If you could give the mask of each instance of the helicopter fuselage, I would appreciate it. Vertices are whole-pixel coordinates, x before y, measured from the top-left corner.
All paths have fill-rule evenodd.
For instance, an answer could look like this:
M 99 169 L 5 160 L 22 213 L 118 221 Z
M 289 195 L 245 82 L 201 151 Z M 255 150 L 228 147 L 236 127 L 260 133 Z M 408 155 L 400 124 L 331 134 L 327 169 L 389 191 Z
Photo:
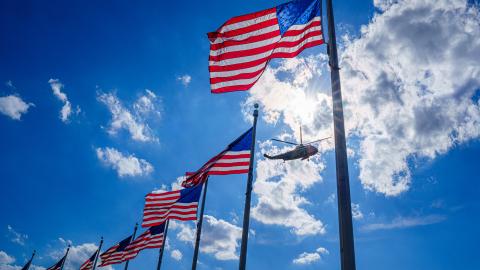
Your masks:
M 287 160 L 306 159 L 318 153 L 318 149 L 315 147 L 311 145 L 299 145 L 292 150 L 278 155 L 272 156 L 270 156 L 266 154 L 264 156 L 269 159 L 281 159 L 285 161 Z

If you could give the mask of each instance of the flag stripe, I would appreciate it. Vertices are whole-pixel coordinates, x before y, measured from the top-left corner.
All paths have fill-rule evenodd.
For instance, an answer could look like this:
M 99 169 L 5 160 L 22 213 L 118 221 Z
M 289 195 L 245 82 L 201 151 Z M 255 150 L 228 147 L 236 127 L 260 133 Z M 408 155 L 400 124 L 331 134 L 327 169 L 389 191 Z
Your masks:
M 249 156 L 248 158 L 233 158 L 229 159 L 231 158 L 223 159 L 223 158 L 219 160 L 216 162 L 217 164 L 220 163 L 228 163 L 245 162 L 249 162 L 250 160 Z
M 160 203 L 154 204 L 152 203 L 145 206 L 145 210 L 153 209 L 157 209 L 160 207 L 164 208 L 164 206 L 171 206 L 166 209 L 174 208 L 172 209 L 189 209 L 193 207 L 195 207 L 199 204 L 197 202 L 193 202 L 191 203 L 186 203 L 168 204 L 164 204 Z
M 216 171 L 220 171 L 224 172 L 240 170 L 248 170 L 249 168 L 248 164 L 247 166 L 239 166 L 224 168 L 226 167 L 215 167 L 211 168 L 210 172 Z
M 275 18 L 260 22 L 256 24 L 250 25 L 245 26 L 245 27 L 227 31 L 223 32 L 221 36 L 221 39 L 226 40 L 238 40 L 243 39 L 250 36 L 255 36 L 259 34 L 260 33 L 264 33 L 264 29 L 267 28 L 274 26 L 278 26 L 278 22 L 276 18 L 275 16 Z
M 266 10 L 260 13 L 253 16 L 248 17 L 248 19 L 239 21 L 233 20 L 229 20 L 221 29 L 226 32 L 237 29 L 244 28 L 248 26 L 253 25 L 267 21 L 275 18 L 276 20 L 276 11 L 273 7 L 272 9 Z
M 211 50 L 217 51 L 220 49 L 235 46 L 244 45 L 249 43 L 262 41 L 265 40 L 270 39 L 279 35 L 279 28 L 280 27 L 276 26 L 275 27 L 271 27 L 263 29 L 261 32 L 257 32 L 256 35 L 249 36 L 245 36 L 242 38 L 233 39 L 225 40 L 221 43 L 215 44 L 211 44 Z
M 210 175 L 223 175 L 240 174 L 245 174 L 249 172 L 249 169 L 244 169 L 242 170 L 238 170 L 222 171 L 212 171 L 211 170 Z
M 212 165 L 212 169 L 215 168 L 227 168 L 244 167 L 248 167 L 250 163 L 249 160 L 246 162 L 236 162 L 222 163 L 218 162 Z
M 264 62 L 256 66 L 245 68 L 235 70 L 231 71 L 226 71 L 210 72 L 212 78 L 217 78 L 233 76 L 244 73 L 251 73 L 259 70 L 263 70 L 265 67 L 267 63 L 268 62 Z
M 178 211 L 178 210 L 158 211 L 153 211 L 144 213 L 144 221 L 150 221 L 157 217 L 164 218 L 165 218 L 168 216 L 181 216 L 183 215 L 188 216 L 196 214 L 196 211 L 189 209 L 188 210 Z
M 280 29 L 278 25 L 273 25 L 258 30 L 243 34 L 240 34 L 234 37 L 226 38 L 217 38 L 213 45 L 218 45 L 217 49 L 221 46 L 223 42 L 240 42 L 245 43 L 248 41 L 252 41 L 252 39 L 258 38 L 265 35 L 269 35 L 273 33 L 280 35 Z

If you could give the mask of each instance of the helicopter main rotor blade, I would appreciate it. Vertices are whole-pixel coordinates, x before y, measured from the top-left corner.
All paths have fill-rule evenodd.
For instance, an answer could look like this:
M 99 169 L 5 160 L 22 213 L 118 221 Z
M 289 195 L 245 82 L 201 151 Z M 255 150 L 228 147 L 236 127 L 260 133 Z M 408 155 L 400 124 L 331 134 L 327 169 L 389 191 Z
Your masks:
M 324 140 L 330 139 L 332 137 L 328 137 L 324 138 L 317 140 L 307 143 L 305 144 L 310 144 L 320 142 Z
M 275 139 L 272 138 L 271 140 L 284 143 L 295 145 L 299 145 L 296 143 L 290 142 L 281 140 Z

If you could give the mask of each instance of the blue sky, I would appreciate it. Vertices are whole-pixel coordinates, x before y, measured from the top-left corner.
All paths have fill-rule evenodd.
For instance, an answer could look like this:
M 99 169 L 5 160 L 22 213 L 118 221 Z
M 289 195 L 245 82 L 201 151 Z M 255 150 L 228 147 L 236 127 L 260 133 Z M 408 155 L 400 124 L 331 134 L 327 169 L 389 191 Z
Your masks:
M 325 46 L 308 49 L 294 60 L 274 60 L 258 84 L 249 92 L 212 95 L 209 90 L 207 59 L 209 45 L 206 33 L 215 29 L 230 17 L 271 7 L 284 1 L 215 1 L 176 2 L 144 1 L 135 4 L 125 1 L 97 2 L 73 1 L 4 1 L 0 3 L 0 195 L 0 270 L 16 269 L 25 263 L 33 249 L 37 250 L 36 269 L 53 265 L 69 242 L 74 246 L 66 270 L 75 269 L 90 256 L 102 235 L 107 247 L 131 234 L 135 222 L 140 222 L 144 195 L 155 189 L 170 188 L 185 171 L 194 171 L 249 127 L 252 104 L 258 102 L 261 108 L 257 134 L 257 162 L 247 263 L 249 269 L 340 269 L 333 142 L 321 143 L 319 155 L 307 162 L 277 162 L 263 160 L 261 153 L 283 151 L 286 146 L 269 142 L 273 136 L 298 140 L 298 125 L 304 126 L 306 141 L 332 134 L 329 78 Z M 352 202 L 355 210 L 354 228 L 358 269 L 478 269 L 480 264 L 476 259 L 480 208 L 478 166 L 480 127 L 480 39 L 478 8 L 472 1 L 456 0 L 353 1 L 335 1 L 335 12 L 339 37 L 349 154 Z M 246 176 L 211 177 L 208 191 L 203 249 L 200 255 L 200 269 L 236 269 L 238 260 Z M 164 269 L 189 269 L 193 250 L 191 242 L 194 222 L 171 225 L 168 249 L 165 254 Z M 147 250 L 130 263 L 130 269 L 155 268 L 158 250 Z

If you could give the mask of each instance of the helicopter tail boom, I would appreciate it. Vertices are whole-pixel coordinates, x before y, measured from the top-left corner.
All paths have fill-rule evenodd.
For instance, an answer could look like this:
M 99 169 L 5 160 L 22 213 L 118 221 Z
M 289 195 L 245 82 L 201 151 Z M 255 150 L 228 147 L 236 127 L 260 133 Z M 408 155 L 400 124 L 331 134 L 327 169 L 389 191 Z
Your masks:
M 275 156 L 271 156 L 267 154 L 264 154 L 264 157 L 268 159 L 279 159 L 279 157 Z

